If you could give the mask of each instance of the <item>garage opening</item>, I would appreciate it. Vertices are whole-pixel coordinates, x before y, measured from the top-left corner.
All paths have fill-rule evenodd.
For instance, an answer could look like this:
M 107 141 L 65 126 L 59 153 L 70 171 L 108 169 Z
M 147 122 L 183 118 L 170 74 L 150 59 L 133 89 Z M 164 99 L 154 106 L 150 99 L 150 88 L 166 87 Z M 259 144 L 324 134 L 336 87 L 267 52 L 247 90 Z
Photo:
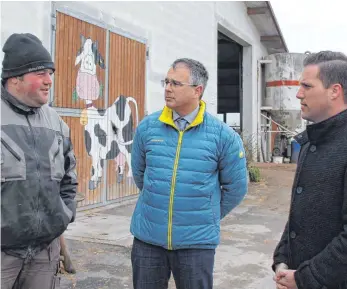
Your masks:
M 241 116 L 242 108 L 242 69 L 243 47 L 239 44 L 224 34 L 218 31 L 218 77 L 217 100 L 217 111 L 219 118 L 240 133 L 242 130 L 242 114 Z

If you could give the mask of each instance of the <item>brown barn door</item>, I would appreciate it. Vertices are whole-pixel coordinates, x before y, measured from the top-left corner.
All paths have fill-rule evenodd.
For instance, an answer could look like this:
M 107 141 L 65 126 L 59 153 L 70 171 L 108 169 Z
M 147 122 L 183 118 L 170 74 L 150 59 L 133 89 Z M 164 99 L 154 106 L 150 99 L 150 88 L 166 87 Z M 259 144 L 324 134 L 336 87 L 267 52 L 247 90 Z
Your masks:
M 85 196 L 85 200 L 78 205 L 81 207 L 103 205 L 120 198 L 139 193 L 133 182 L 130 165 L 133 136 L 137 125 L 144 115 L 145 77 L 145 65 L 146 49 L 145 44 L 139 42 L 111 32 L 106 29 L 57 11 L 56 16 L 55 47 L 55 56 L 56 70 L 54 78 L 54 89 L 51 106 L 55 108 L 69 126 L 77 160 L 77 170 L 79 186 L 78 191 Z
M 112 137 L 111 148 L 112 155 L 108 163 L 107 172 L 107 200 L 114 200 L 138 193 L 137 189 L 133 181 L 131 169 L 130 168 L 132 143 L 136 126 L 143 117 L 144 113 L 145 77 L 145 66 L 146 48 L 144 44 L 138 42 L 111 32 L 110 37 L 109 79 L 109 88 L 108 103 L 110 112 L 108 116 L 109 125 L 114 125 L 112 132 L 114 133 Z

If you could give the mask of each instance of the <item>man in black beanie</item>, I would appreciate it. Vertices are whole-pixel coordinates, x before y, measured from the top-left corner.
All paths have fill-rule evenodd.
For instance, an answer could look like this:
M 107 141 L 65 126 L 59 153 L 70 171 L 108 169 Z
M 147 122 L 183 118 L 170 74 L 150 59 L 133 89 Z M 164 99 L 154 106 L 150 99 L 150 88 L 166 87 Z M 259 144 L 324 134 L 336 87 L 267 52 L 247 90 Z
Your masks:
M 58 288 L 60 278 L 58 274 L 60 250 L 59 237 L 66 229 L 69 223 L 74 222 L 76 211 L 75 197 L 77 188 L 76 161 L 71 141 L 69 128 L 53 109 L 47 105 L 52 81 L 51 76 L 55 70 L 54 64 L 49 53 L 35 35 L 27 34 L 12 34 L 7 40 L 3 48 L 4 56 L 1 76 L 2 80 L 1 95 L 1 288 L 6 289 L 18 288 L 29 289 L 45 289 Z
M 49 76 L 56 70 L 50 54 L 35 35 L 28 34 L 12 34 L 7 40 L 3 47 L 4 57 L 1 77 L 3 86 L 7 80 L 7 84 L 11 89 L 15 89 L 19 93 L 15 93 L 15 98 L 31 107 L 39 107 L 47 103 L 50 89 L 52 82 Z M 25 76 L 27 81 L 23 81 L 21 77 Z M 46 77 L 42 77 L 44 73 L 46 73 Z M 21 83 L 17 80 L 22 80 Z M 19 85 L 13 85 L 19 83 Z

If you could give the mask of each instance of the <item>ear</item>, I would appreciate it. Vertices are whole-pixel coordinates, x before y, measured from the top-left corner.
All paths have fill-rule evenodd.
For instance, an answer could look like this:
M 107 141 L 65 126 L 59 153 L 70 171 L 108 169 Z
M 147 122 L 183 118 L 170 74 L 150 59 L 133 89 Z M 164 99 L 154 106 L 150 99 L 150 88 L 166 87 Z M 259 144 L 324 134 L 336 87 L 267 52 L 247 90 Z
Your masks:
M 79 64 L 79 63 L 82 59 L 84 54 L 83 51 L 84 53 L 84 46 L 86 39 L 84 36 L 84 35 L 81 34 L 80 37 L 81 42 L 81 46 L 77 53 L 77 55 L 75 61 L 75 66 Z
M 195 91 L 198 96 L 198 97 L 202 97 L 201 96 L 203 92 L 203 87 L 204 86 L 200 85 L 196 87 L 195 86 Z
M 98 49 L 98 42 L 96 39 L 96 41 L 92 43 L 92 50 L 94 53 L 95 55 L 97 53 Z
M 83 50 L 82 52 L 80 52 L 76 58 L 75 62 L 75 66 L 79 64 L 81 62 L 83 54 Z
M 84 46 L 86 39 L 86 37 L 84 35 L 80 34 L 81 46 L 82 48 Z
M 19 79 L 17 77 L 13 77 L 8 80 L 8 81 L 15 85 L 19 82 Z
M 344 92 L 342 87 L 341 84 L 333 84 L 331 87 L 331 99 L 334 100 L 335 100 L 341 97 L 344 98 Z
M 94 55 L 94 64 L 97 65 L 99 60 L 98 57 L 98 42 L 96 39 L 96 41 L 92 43 L 92 51 Z

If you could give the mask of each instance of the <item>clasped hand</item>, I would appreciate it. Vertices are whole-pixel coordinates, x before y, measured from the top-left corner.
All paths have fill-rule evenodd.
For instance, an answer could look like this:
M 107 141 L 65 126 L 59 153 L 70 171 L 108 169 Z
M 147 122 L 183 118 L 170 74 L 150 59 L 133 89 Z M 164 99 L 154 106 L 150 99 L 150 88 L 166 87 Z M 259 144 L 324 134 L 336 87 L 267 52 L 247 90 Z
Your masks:
M 294 276 L 295 270 L 280 270 L 278 271 L 277 271 L 275 277 L 274 275 L 274 280 L 276 283 L 276 289 L 298 289 L 298 288 L 296 284 Z

